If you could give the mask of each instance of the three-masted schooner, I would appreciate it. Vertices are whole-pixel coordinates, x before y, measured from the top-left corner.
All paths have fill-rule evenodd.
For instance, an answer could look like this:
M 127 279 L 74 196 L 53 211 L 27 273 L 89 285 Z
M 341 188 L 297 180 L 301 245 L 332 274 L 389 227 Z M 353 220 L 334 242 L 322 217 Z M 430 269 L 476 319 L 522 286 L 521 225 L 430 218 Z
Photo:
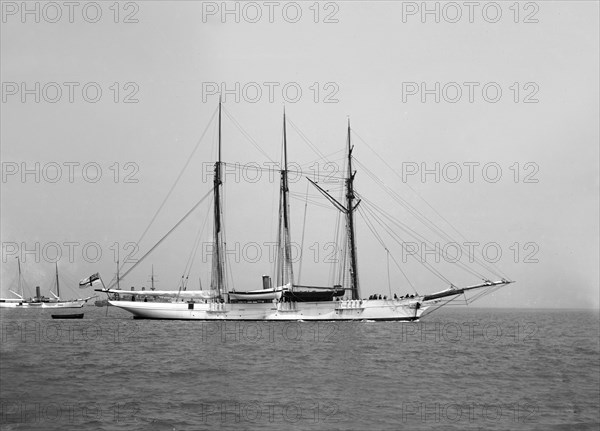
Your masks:
M 345 199 L 341 203 L 314 181 L 309 180 L 345 217 L 348 263 L 349 287 L 344 288 L 340 285 L 326 287 L 304 286 L 295 283 L 291 252 L 288 176 L 288 164 L 285 111 L 283 117 L 283 160 L 280 177 L 278 250 L 275 287 L 271 286 L 271 278 L 263 275 L 263 288 L 244 292 L 236 291 L 226 286 L 222 211 L 223 163 L 221 157 L 221 104 L 219 100 L 218 115 L 218 155 L 214 166 L 213 197 L 213 235 L 212 278 L 210 290 L 152 290 L 130 291 L 104 287 L 95 291 L 107 293 L 110 304 L 132 313 L 135 318 L 196 320 L 278 320 L 283 321 L 306 320 L 327 321 L 344 320 L 381 321 L 418 320 L 430 307 L 442 304 L 469 291 L 478 289 L 483 290 L 496 288 L 513 282 L 504 278 L 495 281 L 487 280 L 470 286 L 449 288 L 432 294 L 384 298 L 372 296 L 368 299 L 362 297 L 359 283 L 356 247 L 354 214 L 360 202 L 355 195 L 351 132 L 349 120 L 347 130 L 347 154 L 345 178 Z

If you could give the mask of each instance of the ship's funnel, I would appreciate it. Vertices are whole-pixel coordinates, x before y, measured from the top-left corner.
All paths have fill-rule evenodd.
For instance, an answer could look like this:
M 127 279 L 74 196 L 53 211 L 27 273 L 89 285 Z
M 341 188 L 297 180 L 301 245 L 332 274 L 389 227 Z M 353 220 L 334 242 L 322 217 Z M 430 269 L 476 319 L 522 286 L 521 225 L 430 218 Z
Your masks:
M 36 298 L 38 301 L 41 300 L 40 287 L 38 286 L 36 286 Z
M 271 277 L 267 275 L 263 275 L 262 277 L 263 283 L 263 289 L 270 289 L 271 287 Z

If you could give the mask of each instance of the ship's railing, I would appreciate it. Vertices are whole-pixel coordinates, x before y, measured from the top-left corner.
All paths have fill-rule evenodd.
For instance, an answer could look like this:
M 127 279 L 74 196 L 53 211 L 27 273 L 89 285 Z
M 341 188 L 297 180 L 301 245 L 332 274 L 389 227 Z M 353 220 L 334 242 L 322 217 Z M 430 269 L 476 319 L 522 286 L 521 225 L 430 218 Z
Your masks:
M 209 302 L 209 307 L 207 311 L 210 312 L 225 312 L 226 310 L 226 305 L 225 303 L 217 302 Z

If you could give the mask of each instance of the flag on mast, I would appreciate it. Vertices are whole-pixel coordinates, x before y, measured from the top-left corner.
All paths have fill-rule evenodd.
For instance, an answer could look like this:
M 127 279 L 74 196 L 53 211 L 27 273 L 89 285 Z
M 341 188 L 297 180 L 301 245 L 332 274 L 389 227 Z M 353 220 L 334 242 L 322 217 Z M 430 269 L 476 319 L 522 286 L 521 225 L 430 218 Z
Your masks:
M 88 286 L 92 286 L 96 283 L 101 283 L 99 273 L 95 273 L 87 278 L 81 280 L 79 283 L 80 288 L 84 288 Z

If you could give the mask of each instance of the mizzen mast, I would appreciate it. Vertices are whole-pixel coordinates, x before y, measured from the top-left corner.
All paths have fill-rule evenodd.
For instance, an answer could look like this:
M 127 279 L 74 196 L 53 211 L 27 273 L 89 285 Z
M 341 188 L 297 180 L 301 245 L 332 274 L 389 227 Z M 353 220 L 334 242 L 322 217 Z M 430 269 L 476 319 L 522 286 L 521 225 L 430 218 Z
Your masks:
M 353 147 L 351 144 L 351 133 L 350 122 L 348 119 L 347 140 L 348 153 L 347 166 L 347 172 L 345 182 L 346 194 L 344 203 L 340 202 L 315 182 L 308 178 L 308 181 L 314 185 L 337 209 L 345 214 L 346 218 L 347 242 L 349 258 L 350 286 L 351 296 L 353 300 L 360 299 L 360 293 L 358 275 L 355 227 L 354 217 L 353 216 L 354 212 L 360 203 L 360 200 L 355 202 L 356 197 L 354 191 L 353 183 L 356 172 L 353 172 L 352 165 L 352 155 Z
M 360 201 L 354 204 L 355 197 L 353 185 L 354 177 L 356 173 L 352 171 L 352 153 L 350 120 L 348 120 L 347 136 L 348 152 L 348 158 L 347 162 L 348 166 L 346 182 L 346 225 L 347 229 L 350 264 L 350 270 L 351 292 L 353 300 L 360 299 L 360 292 L 358 278 L 357 261 L 356 244 L 354 220 L 353 214 Z
M 217 290 L 219 298 L 222 298 L 226 291 L 225 286 L 224 264 L 223 255 L 224 243 L 223 245 L 222 202 L 221 192 L 222 182 L 221 140 L 221 99 L 220 97 L 218 112 L 218 155 L 216 163 L 215 161 L 214 178 L 214 238 L 212 262 L 212 280 L 211 285 L 212 289 Z

